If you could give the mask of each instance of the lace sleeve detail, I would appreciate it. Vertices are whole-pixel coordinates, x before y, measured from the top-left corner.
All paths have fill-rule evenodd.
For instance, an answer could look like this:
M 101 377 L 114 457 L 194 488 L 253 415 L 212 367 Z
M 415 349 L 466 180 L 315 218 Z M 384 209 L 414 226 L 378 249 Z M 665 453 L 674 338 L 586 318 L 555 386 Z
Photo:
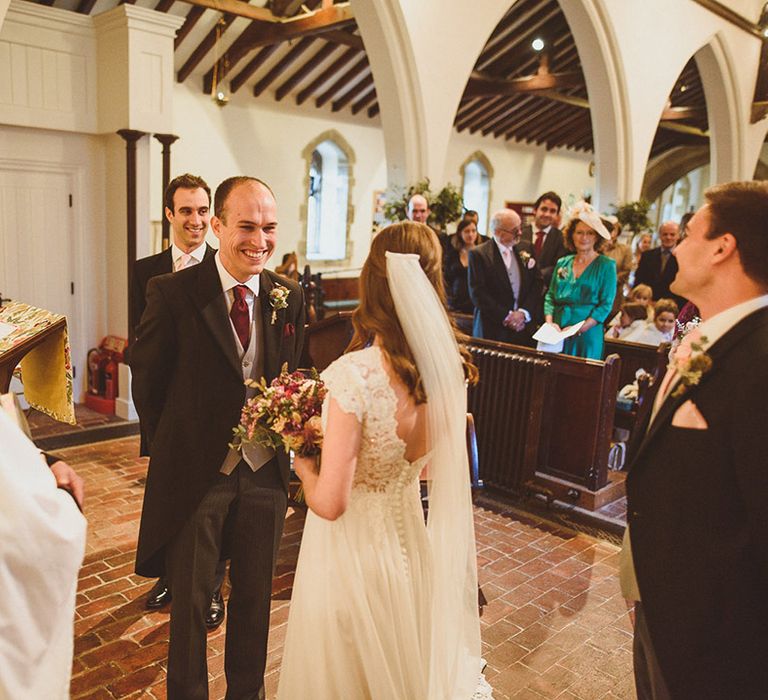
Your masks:
M 358 421 L 362 423 L 365 410 L 365 380 L 360 370 L 351 355 L 345 355 L 336 360 L 322 372 L 321 376 L 328 390 L 323 409 L 324 418 L 330 398 L 334 398 L 344 413 L 351 413 L 355 415 Z

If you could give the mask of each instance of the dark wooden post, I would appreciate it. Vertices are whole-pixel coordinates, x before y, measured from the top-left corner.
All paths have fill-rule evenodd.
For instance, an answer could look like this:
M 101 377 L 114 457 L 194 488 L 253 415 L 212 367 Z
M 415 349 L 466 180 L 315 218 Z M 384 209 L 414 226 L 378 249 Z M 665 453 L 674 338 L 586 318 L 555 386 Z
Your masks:
M 136 167 L 136 142 L 147 133 L 146 132 L 128 129 L 121 129 L 116 132 L 126 141 L 127 167 L 126 189 L 127 205 L 127 252 L 129 320 L 128 337 L 129 343 L 134 339 L 136 319 L 132 318 L 133 311 L 130 302 L 130 294 L 132 283 L 133 266 L 136 259 L 136 235 L 137 223 L 136 188 L 137 184 Z
M 158 140 L 162 145 L 162 194 L 164 199 L 165 191 L 170 181 L 171 153 L 171 146 L 179 137 L 172 134 L 154 134 L 154 138 Z M 161 214 L 162 230 L 162 251 L 170 246 L 170 223 L 167 219 L 164 211 L 165 207 L 163 202 Z

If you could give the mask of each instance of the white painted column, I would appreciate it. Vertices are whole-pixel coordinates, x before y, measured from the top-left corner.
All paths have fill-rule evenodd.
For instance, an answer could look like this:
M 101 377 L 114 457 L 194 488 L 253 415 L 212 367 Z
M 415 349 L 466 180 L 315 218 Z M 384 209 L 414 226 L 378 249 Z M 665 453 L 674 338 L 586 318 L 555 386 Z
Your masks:
M 351 0 L 375 80 L 385 142 L 389 186 L 409 184 L 425 176 L 438 188 L 442 185 L 447 149 L 460 99 L 478 56 L 489 36 L 510 5 L 509 0 L 484 0 L 478 3 L 451 3 L 449 7 L 441 0 Z

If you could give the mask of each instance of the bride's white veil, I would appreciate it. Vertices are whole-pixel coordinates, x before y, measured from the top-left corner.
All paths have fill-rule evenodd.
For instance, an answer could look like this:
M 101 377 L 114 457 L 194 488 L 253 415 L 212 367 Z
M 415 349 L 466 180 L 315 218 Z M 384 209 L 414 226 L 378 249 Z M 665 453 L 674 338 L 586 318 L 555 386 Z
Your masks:
M 475 543 L 466 438 L 466 386 L 461 358 L 452 327 L 438 295 L 420 265 L 418 255 L 386 251 L 387 278 L 398 319 L 415 360 L 426 393 L 431 455 L 429 470 L 429 512 L 427 525 L 433 563 L 430 626 L 429 690 L 427 700 L 468 700 L 476 690 L 480 669 L 480 644 Z

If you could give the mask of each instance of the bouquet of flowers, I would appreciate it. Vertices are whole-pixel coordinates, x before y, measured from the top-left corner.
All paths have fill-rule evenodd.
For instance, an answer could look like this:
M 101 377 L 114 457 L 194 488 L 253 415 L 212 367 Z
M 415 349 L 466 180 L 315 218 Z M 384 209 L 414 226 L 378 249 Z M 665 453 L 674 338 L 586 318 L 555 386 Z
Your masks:
M 246 401 L 242 411 L 239 425 L 233 429 L 234 439 L 231 445 L 236 449 L 244 445 L 255 444 L 276 449 L 282 448 L 287 452 L 292 451 L 299 456 L 311 456 L 319 453 L 322 446 L 321 407 L 327 391 L 316 370 L 312 368 L 307 375 L 300 371 L 289 373 L 285 363 L 279 375 L 268 386 L 264 378 L 258 381 L 246 380 L 246 385 L 256 389 L 256 395 Z

